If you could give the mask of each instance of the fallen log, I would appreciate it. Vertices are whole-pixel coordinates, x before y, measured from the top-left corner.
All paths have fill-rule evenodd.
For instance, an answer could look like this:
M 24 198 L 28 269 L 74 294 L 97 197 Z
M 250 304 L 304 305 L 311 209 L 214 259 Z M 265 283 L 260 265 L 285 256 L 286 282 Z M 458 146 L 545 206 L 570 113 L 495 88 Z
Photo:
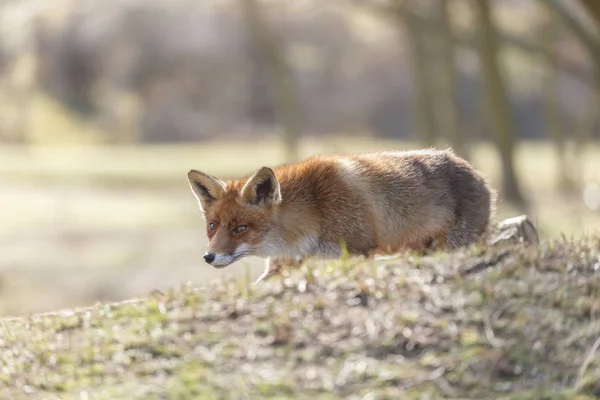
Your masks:
M 492 233 L 490 243 L 491 245 L 508 244 L 515 244 L 520 243 L 528 245 L 539 245 L 539 236 L 536 228 L 529 217 L 526 215 L 521 215 L 513 218 L 506 219 L 498 223 L 494 232 Z

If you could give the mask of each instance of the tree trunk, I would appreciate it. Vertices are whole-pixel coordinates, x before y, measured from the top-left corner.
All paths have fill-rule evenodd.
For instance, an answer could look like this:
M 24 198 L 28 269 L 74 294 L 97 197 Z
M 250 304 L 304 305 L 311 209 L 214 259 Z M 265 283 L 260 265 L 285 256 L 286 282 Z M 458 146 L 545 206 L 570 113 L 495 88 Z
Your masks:
M 582 171 L 588 145 L 593 139 L 594 128 L 597 122 L 598 114 L 597 110 L 600 109 L 599 98 L 596 92 L 591 92 L 587 94 L 587 104 L 582 113 L 581 118 L 575 126 L 575 130 L 573 152 L 573 158 L 571 162 L 576 171 Z
M 271 80 L 270 85 L 274 91 L 275 107 L 279 121 L 282 126 L 286 161 L 292 161 L 298 158 L 298 150 L 301 131 L 301 107 L 294 81 L 293 73 L 286 61 L 284 53 L 279 47 L 273 33 L 269 28 L 265 17 L 263 16 L 259 0 L 240 0 L 244 17 L 248 26 L 250 35 L 259 51 L 265 58 Z
M 457 71 L 454 54 L 455 45 L 453 37 L 449 8 L 451 4 L 451 0 L 437 0 L 434 12 L 434 20 L 438 28 L 435 33 L 436 52 L 438 57 L 437 70 L 436 74 L 437 78 L 437 85 L 440 90 L 436 96 L 437 104 L 438 123 L 456 153 L 465 158 L 469 158 L 467 143 L 465 133 L 461 127 L 460 107 L 457 96 L 458 94 Z
M 557 176 L 560 189 L 569 190 L 573 189 L 575 185 L 569 172 L 573 169 L 568 167 L 567 158 L 567 141 L 564 134 L 565 130 L 565 125 L 562 117 L 558 99 L 560 98 L 559 87 L 559 62 L 556 50 L 556 46 L 560 30 L 558 22 L 554 14 L 547 11 L 547 19 L 541 31 L 541 42 L 547 53 L 547 59 L 548 63 L 544 72 L 543 87 L 543 99 L 545 122 L 547 132 L 554 146 L 557 162 L 556 176 Z
M 600 27 L 600 2 L 597 0 L 580 0 L 580 3 L 582 3 L 584 7 L 590 15 L 597 23 Z
M 428 51 L 427 40 L 424 33 L 408 10 L 397 10 L 398 22 L 401 26 L 406 34 L 411 54 L 411 61 L 414 80 L 413 107 L 417 130 L 421 146 L 426 147 L 435 146 L 436 141 L 435 126 L 435 120 L 433 106 L 433 93 L 431 68 L 431 64 L 428 55 Z
M 502 190 L 504 198 L 508 201 L 518 206 L 525 206 L 525 201 L 521 193 L 519 182 L 515 171 L 514 152 L 516 145 L 516 128 L 511 113 L 509 101 L 503 78 L 498 63 L 498 42 L 496 30 L 490 7 L 490 2 L 486 0 L 475 0 L 476 10 L 480 32 L 479 50 L 484 91 L 484 95 L 486 99 L 487 114 L 494 141 L 500 155 L 502 166 Z
M 578 38 L 580 42 L 587 50 L 594 65 L 595 70 L 597 105 L 600 106 L 600 39 L 598 35 L 599 28 L 592 32 L 577 19 L 562 2 L 555 0 L 539 0 L 553 12 L 574 35 Z M 593 19 L 598 22 L 596 28 L 600 27 L 600 5 L 598 0 L 580 0 L 581 3 Z

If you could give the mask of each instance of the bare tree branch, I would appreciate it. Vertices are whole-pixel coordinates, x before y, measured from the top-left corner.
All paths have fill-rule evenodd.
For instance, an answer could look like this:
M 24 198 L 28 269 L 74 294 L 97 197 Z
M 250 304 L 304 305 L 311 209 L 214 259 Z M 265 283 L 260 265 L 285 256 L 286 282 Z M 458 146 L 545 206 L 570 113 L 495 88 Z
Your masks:
M 588 31 L 578 19 L 574 17 L 572 12 L 560 1 L 556 0 L 538 0 L 551 9 L 563 22 L 580 40 L 589 52 L 597 65 L 600 66 L 600 38 L 596 35 Z M 597 0 L 592 1 L 597 4 Z
M 400 12 L 406 14 L 405 17 L 413 20 L 423 28 L 429 30 L 438 29 L 437 24 L 428 19 L 423 17 L 401 4 L 393 8 L 386 4 L 386 6 L 363 0 L 353 0 L 352 4 L 362 8 L 366 11 L 380 16 L 384 19 L 390 19 L 394 12 Z M 521 51 L 525 54 L 535 57 L 543 57 L 545 62 L 551 62 L 552 57 L 543 46 L 508 32 L 503 32 L 499 29 L 497 32 L 498 39 L 504 46 L 508 46 Z M 451 32 L 451 40 L 460 46 L 472 49 L 477 49 L 478 37 L 476 32 L 465 30 L 460 31 L 457 29 Z M 592 74 L 590 70 L 577 64 L 562 63 L 561 68 L 572 79 L 580 81 L 587 84 L 590 81 L 585 77 Z M 546 0 L 538 0 L 543 3 Z

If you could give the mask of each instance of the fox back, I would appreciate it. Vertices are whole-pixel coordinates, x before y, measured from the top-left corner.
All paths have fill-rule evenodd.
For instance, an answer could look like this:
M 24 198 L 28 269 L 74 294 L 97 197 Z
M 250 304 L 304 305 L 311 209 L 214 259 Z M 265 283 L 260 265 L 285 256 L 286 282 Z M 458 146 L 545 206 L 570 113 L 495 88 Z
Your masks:
M 189 182 L 205 217 L 209 242 L 205 260 L 215 267 L 223 267 L 248 255 L 273 258 L 338 257 L 343 243 L 350 254 L 369 256 L 412 249 L 420 250 L 434 243 L 447 248 L 469 245 L 487 232 L 495 207 L 495 193 L 484 178 L 466 161 L 449 150 L 426 149 L 409 151 L 389 151 L 348 155 L 324 155 L 311 157 L 303 161 L 271 168 L 263 167 L 253 174 L 238 180 L 223 181 L 194 169 L 188 173 Z

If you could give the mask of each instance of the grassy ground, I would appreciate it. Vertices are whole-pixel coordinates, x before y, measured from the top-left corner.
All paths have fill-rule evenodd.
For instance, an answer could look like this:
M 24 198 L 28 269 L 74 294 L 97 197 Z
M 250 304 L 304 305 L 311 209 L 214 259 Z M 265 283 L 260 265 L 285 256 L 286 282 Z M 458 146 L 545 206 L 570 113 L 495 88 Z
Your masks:
M 266 139 L 249 142 L 216 142 L 191 145 L 169 145 L 113 148 L 93 147 L 34 147 L 21 149 L 5 147 L 0 149 L 0 295 L 0 315 L 16 315 L 90 304 L 96 301 L 113 301 L 143 296 L 156 287 L 163 290 L 189 280 L 194 286 L 206 286 L 212 279 L 243 275 L 247 267 L 253 278 L 258 277 L 264 261 L 254 258 L 240 261 L 228 268 L 217 271 L 206 265 L 201 258 L 206 243 L 203 221 L 187 185 L 186 172 L 193 167 L 224 177 L 244 174 L 264 164 L 273 165 L 283 160 L 278 142 Z M 600 213 L 586 208 L 580 192 L 566 195 L 557 191 L 552 148 L 548 144 L 524 142 L 518 152 L 518 169 L 526 194 L 532 201 L 532 209 L 528 212 L 538 227 L 543 238 L 560 238 L 562 232 L 568 237 L 597 232 L 600 227 Z M 301 156 L 322 152 L 342 152 L 410 148 L 412 143 L 345 138 L 326 140 L 305 140 Z M 491 148 L 483 145 L 475 147 L 473 163 L 491 178 L 495 187 L 499 185 L 497 157 Z M 600 182 L 600 148 L 590 146 L 582 156 L 585 161 L 584 178 L 589 182 Z M 513 216 L 520 211 L 501 203 L 498 218 Z
M 285 399 L 435 399 L 446 398 L 492 399 L 591 399 L 600 396 L 600 359 L 596 354 L 599 335 L 600 237 L 589 237 L 574 242 L 545 242 L 537 253 L 519 246 L 502 249 L 470 249 L 453 254 L 435 254 L 424 257 L 405 256 L 390 260 L 367 262 L 357 259 L 344 259 L 326 264 L 312 264 L 257 286 L 242 278 L 220 280 L 201 290 L 184 287 L 145 299 L 17 319 L 0 321 L 0 398 L 73 399 Z M 486 264 L 490 267 L 470 275 L 464 272 Z

